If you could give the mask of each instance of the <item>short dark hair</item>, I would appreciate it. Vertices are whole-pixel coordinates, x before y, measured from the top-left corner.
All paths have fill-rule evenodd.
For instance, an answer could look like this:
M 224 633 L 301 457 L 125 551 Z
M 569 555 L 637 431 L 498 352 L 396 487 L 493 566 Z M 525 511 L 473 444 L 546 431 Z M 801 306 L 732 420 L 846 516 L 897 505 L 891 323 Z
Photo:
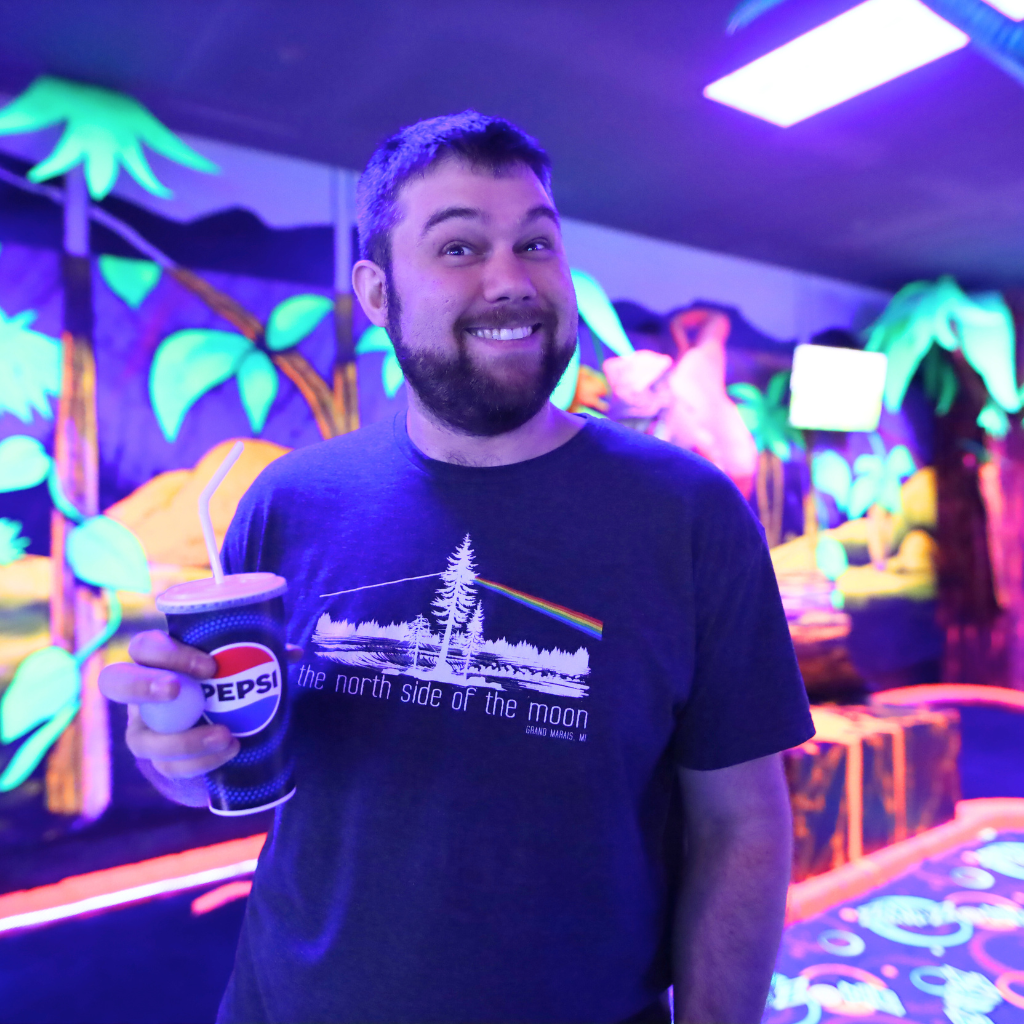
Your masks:
M 357 223 L 361 258 L 369 259 L 389 271 L 391 260 L 390 232 L 395 223 L 397 198 L 402 186 L 413 176 L 421 175 L 439 159 L 451 155 L 499 173 L 517 164 L 523 164 L 534 172 L 546 191 L 550 194 L 551 161 L 537 141 L 504 118 L 487 116 L 470 109 L 460 113 L 425 119 L 403 128 L 382 143 L 372 155 L 358 182 L 356 193 Z

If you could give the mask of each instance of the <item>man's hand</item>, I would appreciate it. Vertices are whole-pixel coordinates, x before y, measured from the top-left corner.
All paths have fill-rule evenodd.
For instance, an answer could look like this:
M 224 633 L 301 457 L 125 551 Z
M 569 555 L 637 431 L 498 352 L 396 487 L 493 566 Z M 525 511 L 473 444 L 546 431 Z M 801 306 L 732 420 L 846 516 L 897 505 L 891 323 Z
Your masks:
M 130 642 L 129 651 L 134 663 L 118 663 L 105 667 L 99 677 L 100 691 L 110 700 L 128 705 L 127 746 L 139 761 L 144 774 L 168 797 L 182 803 L 203 806 L 206 802 L 205 786 L 199 777 L 227 762 L 238 753 L 239 743 L 226 727 L 203 724 L 176 733 L 162 734 L 149 729 L 142 720 L 138 704 L 171 701 L 179 692 L 181 676 L 189 676 L 198 681 L 211 677 L 217 671 L 214 659 L 203 651 L 184 645 L 159 630 L 138 633 Z M 171 786 L 165 785 L 145 768 L 146 763 Z
M 762 1018 L 783 926 L 792 855 L 792 826 L 789 796 L 779 754 L 718 770 L 704 771 L 680 769 L 687 846 L 673 929 L 673 973 L 676 1024 L 757 1024 Z

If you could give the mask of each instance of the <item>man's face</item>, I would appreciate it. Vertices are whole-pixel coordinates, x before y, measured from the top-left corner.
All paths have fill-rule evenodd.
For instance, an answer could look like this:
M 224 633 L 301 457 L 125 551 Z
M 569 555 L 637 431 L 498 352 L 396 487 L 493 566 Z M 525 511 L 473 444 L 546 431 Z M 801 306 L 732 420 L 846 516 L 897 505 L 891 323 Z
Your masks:
M 541 410 L 571 359 L 577 336 L 576 301 L 555 211 L 539 180 L 527 166 L 516 165 L 499 175 L 447 157 L 403 187 L 398 200 L 400 219 L 391 232 L 392 263 L 387 283 L 387 328 L 406 378 L 427 410 L 447 425 L 469 435 L 492 436 L 516 429 Z

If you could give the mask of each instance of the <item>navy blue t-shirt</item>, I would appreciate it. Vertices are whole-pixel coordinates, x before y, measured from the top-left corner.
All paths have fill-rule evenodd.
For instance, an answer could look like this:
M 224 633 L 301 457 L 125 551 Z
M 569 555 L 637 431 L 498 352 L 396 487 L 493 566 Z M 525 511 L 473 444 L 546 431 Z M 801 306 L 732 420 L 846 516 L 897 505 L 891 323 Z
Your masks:
M 651 1004 L 670 983 L 668 945 L 673 883 L 679 869 L 676 767 L 714 770 L 777 752 L 814 733 L 763 533 L 742 497 L 726 477 L 701 458 L 603 421 L 589 420 L 569 442 L 542 457 L 501 467 L 471 468 L 427 459 L 411 444 L 401 418 L 288 454 L 266 469 L 243 499 L 224 545 L 228 571 L 273 571 L 287 578 L 288 639 L 306 651 L 291 673 L 297 794 L 280 809 L 257 869 L 232 976 L 218 1019 L 224 1022 L 616 1022 Z

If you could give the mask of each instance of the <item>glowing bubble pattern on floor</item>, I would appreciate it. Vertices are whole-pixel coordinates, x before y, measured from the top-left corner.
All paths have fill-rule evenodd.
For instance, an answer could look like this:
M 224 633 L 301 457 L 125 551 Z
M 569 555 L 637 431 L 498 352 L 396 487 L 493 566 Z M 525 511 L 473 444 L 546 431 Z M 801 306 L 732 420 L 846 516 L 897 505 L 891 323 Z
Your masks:
M 923 861 L 896 880 L 786 928 L 770 995 L 766 1024 L 834 1024 L 841 1021 L 917 1024 L 1012 1024 L 1024 1020 L 1024 831 L 981 830 L 973 841 Z

